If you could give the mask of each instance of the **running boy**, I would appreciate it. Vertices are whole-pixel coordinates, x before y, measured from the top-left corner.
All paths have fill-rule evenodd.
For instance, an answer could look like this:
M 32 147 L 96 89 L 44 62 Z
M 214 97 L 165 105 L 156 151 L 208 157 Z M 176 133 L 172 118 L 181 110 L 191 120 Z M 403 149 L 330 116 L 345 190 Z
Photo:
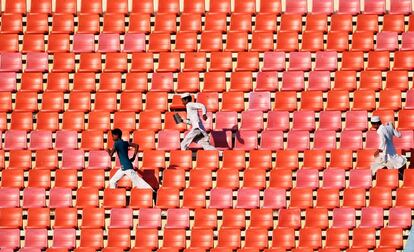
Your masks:
M 133 187 L 144 189 L 154 189 L 150 185 L 141 178 L 133 168 L 132 162 L 134 161 L 138 152 L 139 147 L 136 143 L 132 143 L 122 140 L 122 131 L 117 128 L 111 131 L 114 143 L 113 150 L 109 149 L 107 150 L 111 158 L 115 152 L 116 152 L 120 161 L 121 167 L 113 176 L 110 180 L 109 183 L 110 188 L 115 188 L 118 181 L 125 175 L 132 181 Z M 132 158 L 129 158 L 128 151 L 129 147 L 134 148 L 134 153 Z

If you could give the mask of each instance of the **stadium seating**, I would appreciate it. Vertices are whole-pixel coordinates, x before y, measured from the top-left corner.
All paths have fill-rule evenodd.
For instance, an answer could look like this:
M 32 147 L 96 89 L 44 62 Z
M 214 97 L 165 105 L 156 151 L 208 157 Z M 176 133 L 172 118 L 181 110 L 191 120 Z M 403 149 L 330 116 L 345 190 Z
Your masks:
M 411 0 L 59 0 L 5 0 L 2 7 L 0 35 L 0 251 L 237 251 L 241 252 L 272 251 L 400 251 L 406 241 L 414 207 L 414 172 L 407 168 L 401 181 L 396 170 L 381 169 L 372 177 L 370 166 L 379 143 L 378 135 L 370 127 L 369 118 L 377 114 L 383 122 L 393 122 L 403 137 L 394 139 L 397 151 L 409 159 L 407 167 L 412 168 L 414 90 L 412 84 L 414 37 L 414 18 Z M 110 131 L 113 127 L 123 130 L 123 139 L 139 145 L 138 157 L 133 163 L 135 169 L 155 190 L 133 188 L 127 177 L 120 180 L 116 189 L 109 188 L 108 181 L 121 166 L 118 157 L 110 158 L 105 149 L 113 147 Z M 173 113 L 187 116 L 179 95 L 186 92 L 206 106 L 208 119 L 204 125 L 216 150 L 204 152 L 198 144 L 190 144 L 190 150 L 180 150 L 180 142 L 192 127 L 174 122 Z

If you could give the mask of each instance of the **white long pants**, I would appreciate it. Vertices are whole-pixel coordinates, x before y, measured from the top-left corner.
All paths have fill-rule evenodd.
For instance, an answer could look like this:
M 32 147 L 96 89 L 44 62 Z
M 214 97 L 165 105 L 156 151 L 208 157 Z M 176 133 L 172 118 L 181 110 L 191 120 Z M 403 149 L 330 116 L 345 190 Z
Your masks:
M 128 177 L 132 181 L 133 187 L 141 189 L 153 189 L 148 183 L 139 176 L 138 176 L 137 172 L 132 169 L 125 170 L 119 169 L 113 176 L 110 180 L 109 183 L 109 187 L 112 188 L 116 188 L 117 183 L 124 175 Z
M 189 132 L 184 138 L 181 144 L 181 149 L 183 150 L 187 150 L 189 145 L 194 141 L 199 144 L 201 145 L 204 150 L 215 150 L 215 147 L 211 145 L 209 141 L 209 137 L 207 133 L 206 132 L 202 132 L 200 129 L 196 128 L 189 131 Z

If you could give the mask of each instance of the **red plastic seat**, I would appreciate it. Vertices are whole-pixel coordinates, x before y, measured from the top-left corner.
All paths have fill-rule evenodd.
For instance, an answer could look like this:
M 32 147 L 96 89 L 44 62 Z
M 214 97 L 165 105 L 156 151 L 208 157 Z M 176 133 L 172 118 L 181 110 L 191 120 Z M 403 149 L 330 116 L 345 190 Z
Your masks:
M 301 20 L 302 18 L 300 14 L 292 13 L 288 14 L 288 13 L 282 15 L 281 20 L 280 27 L 280 31 L 290 31 L 301 32 L 302 30 L 302 24 Z
M 252 31 L 252 29 L 251 14 L 247 13 L 239 12 L 235 12 L 237 13 L 232 13 L 230 21 L 230 24 L 229 31 L 250 32 Z
M 280 51 L 287 52 L 297 51 L 299 46 L 298 45 L 298 36 L 297 32 L 285 31 L 278 33 L 277 40 L 276 51 Z
M 414 191 L 413 189 L 409 187 L 404 187 L 406 188 L 401 188 L 397 189 L 397 197 L 395 205 L 398 207 L 409 207 L 411 208 L 414 204 L 413 197 L 414 199 Z
M 402 228 L 388 227 L 386 227 L 381 229 L 380 233 L 380 237 L 379 246 L 382 247 L 386 247 L 390 248 L 399 249 L 403 247 L 403 232 Z
M 156 206 L 163 209 L 170 208 L 178 208 L 179 206 L 179 193 L 178 189 L 172 188 L 159 188 L 157 194 L 157 199 Z
M 18 34 L 1 34 L 0 37 L 2 41 L 1 40 L 0 49 L 1 51 L 10 52 L 15 52 L 19 51 L 19 47 Z M 43 43 L 43 40 L 42 41 Z
M 335 110 L 344 111 L 349 110 L 349 92 L 345 90 L 333 90 L 328 92 L 328 98 L 326 110 Z
M 77 2 L 73 0 L 65 1 L 61 0 L 57 0 L 56 3 L 56 8 L 55 12 L 57 13 L 61 13 L 76 14 L 76 7 Z
M 170 51 L 171 47 L 170 34 L 166 33 L 151 33 L 149 40 L 149 45 L 148 52 L 156 52 L 154 53 L 165 52 Z
M 374 187 L 370 189 L 370 202 L 369 206 L 372 207 L 379 207 L 387 209 L 391 207 L 392 204 L 391 189 L 386 187 L 380 187 L 377 182 L 377 186 Z
M 111 13 L 107 12 L 104 16 L 103 23 L 103 28 L 102 32 L 105 33 L 110 33 L 123 34 L 125 31 L 125 23 L 124 18 L 125 20 L 124 14 L 120 13 Z
M 24 170 L 22 169 L 15 169 L 17 170 L 11 169 L 7 169 L 2 171 L 2 184 L 1 182 L 2 187 L 17 188 L 18 188 L 22 189 L 24 186 L 24 174 L 23 176 Z
M 390 66 L 389 61 L 389 52 L 387 51 L 370 51 L 368 55 L 368 64 L 366 68 L 366 70 L 377 70 L 382 71 L 389 70 Z
M 354 93 L 354 97 L 353 110 L 362 111 L 370 111 L 374 110 L 376 106 L 375 95 L 375 91 L 373 90 L 356 90 Z
M 72 14 L 66 13 L 56 13 L 53 15 L 52 24 L 52 34 L 68 34 L 73 33 L 74 29 L 74 18 Z M 47 32 L 48 29 L 44 30 Z M 51 41 L 48 42 L 51 43 Z M 50 43 L 49 46 L 50 48 Z
M 376 240 L 375 229 L 373 228 L 364 228 L 360 227 L 353 230 L 353 241 L 352 248 L 357 249 L 368 249 L 372 248 L 376 246 Z
M 35 33 L 43 34 L 47 34 L 49 31 L 49 25 L 47 19 L 47 14 L 45 13 L 29 13 L 27 16 L 26 30 L 26 34 L 31 34 L 29 33 L 37 34 Z
M 188 0 L 184 2 L 184 8 L 183 13 L 191 13 L 204 14 L 205 10 L 205 2 L 203 1 L 197 0 L 199 1 L 188 1 Z
M 339 190 L 335 188 L 319 188 L 317 192 L 317 197 L 316 206 L 318 207 L 322 207 L 326 208 L 331 209 L 338 207 L 339 207 Z
M 404 15 L 398 14 L 385 14 L 384 17 L 383 27 L 383 31 L 388 32 L 396 32 L 400 34 L 401 33 L 405 31 L 405 25 L 403 25 Z
M 38 187 L 48 189 L 50 188 L 50 171 L 46 170 L 30 170 L 29 173 L 29 179 L 28 186 L 31 187 Z
M 13 130 L 21 130 L 28 131 L 32 130 L 33 127 L 32 120 L 29 119 L 32 118 L 33 118 L 33 114 L 30 112 L 13 112 L 11 118 L 11 124 L 10 129 Z
M 136 33 L 140 34 L 145 33 L 145 34 L 149 34 L 151 30 L 150 15 L 149 13 L 138 13 L 134 12 L 136 13 L 131 13 L 130 18 L 128 29 L 128 32 L 131 33 L 136 34 Z
M 397 51 L 399 52 L 395 52 L 394 61 L 394 65 L 393 70 L 411 70 L 413 69 L 411 65 L 411 64 L 414 60 L 414 53 L 413 55 L 412 51 Z
M 340 52 L 347 51 L 349 47 L 348 40 L 348 33 L 345 31 L 331 31 L 328 33 L 327 42 L 327 51 L 336 51 Z
M 20 33 L 23 31 L 22 20 L 22 16 L 21 14 L 13 13 L 4 13 L 4 15 L 2 15 L 2 22 L 1 29 L 1 33 Z

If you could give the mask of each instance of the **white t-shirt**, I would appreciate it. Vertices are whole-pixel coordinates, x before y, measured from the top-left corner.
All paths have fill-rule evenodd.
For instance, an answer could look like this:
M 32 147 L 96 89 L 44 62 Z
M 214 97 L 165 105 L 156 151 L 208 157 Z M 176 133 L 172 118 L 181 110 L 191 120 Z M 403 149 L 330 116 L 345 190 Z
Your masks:
M 207 114 L 206 113 L 206 108 L 203 104 L 194 102 L 189 102 L 188 104 L 187 102 L 186 108 L 188 124 L 192 125 L 192 129 L 194 129 L 198 128 L 204 130 L 204 127 L 200 118 L 199 114 L 199 110 L 201 110 L 203 115 Z

